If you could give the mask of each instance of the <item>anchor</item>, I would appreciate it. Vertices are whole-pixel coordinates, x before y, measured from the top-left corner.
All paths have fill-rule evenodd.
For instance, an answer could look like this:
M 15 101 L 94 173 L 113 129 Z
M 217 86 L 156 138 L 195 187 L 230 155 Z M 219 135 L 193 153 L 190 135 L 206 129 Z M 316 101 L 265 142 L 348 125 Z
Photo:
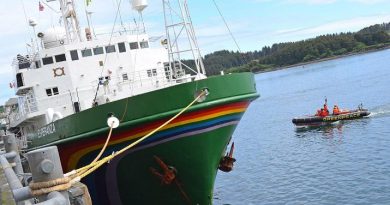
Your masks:
M 231 156 L 233 156 L 234 146 L 234 142 L 233 142 L 230 149 L 230 152 L 227 152 L 225 156 L 220 161 L 218 169 L 224 172 L 229 172 L 233 169 L 234 163 L 237 160 Z
M 164 163 L 159 157 L 155 156 L 154 157 L 155 161 L 158 163 L 161 168 L 163 172 L 164 173 L 159 173 L 155 168 L 151 167 L 150 166 L 150 171 L 161 180 L 161 184 L 170 185 L 176 178 L 177 170 L 173 166 L 169 166 Z
M 174 182 L 175 186 L 176 185 L 185 201 L 186 201 L 186 204 L 192 204 L 191 200 L 187 194 L 184 190 L 182 184 L 181 184 L 176 176 L 178 172 L 176 168 L 168 165 L 158 157 L 157 156 L 153 156 L 155 160 L 159 165 L 162 170 L 163 173 L 158 172 L 155 168 L 151 167 L 149 169 L 154 176 L 158 177 L 161 181 L 161 185 L 170 185 Z

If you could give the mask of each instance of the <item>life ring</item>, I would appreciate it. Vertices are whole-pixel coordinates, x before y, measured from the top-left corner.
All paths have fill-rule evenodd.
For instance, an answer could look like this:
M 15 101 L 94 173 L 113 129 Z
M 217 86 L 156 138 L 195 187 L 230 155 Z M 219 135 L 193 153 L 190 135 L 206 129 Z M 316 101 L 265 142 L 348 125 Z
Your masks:
M 64 40 L 60 40 L 59 42 L 62 46 L 64 44 Z
M 60 76 L 65 75 L 64 68 L 65 67 L 60 67 L 53 69 L 54 77 L 56 77 Z

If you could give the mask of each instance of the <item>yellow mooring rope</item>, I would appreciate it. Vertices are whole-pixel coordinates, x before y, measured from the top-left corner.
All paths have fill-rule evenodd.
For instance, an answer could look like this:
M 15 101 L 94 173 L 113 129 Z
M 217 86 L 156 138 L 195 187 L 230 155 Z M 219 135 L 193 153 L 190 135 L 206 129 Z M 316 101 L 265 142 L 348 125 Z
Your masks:
M 191 103 L 184 108 L 178 113 L 167 121 L 149 133 L 143 137 L 137 140 L 119 151 L 100 160 L 98 160 L 106 148 L 107 145 L 109 140 L 112 133 L 112 127 L 114 126 L 110 126 L 110 130 L 106 142 L 104 146 L 97 157 L 96 156 L 95 160 L 88 165 L 85 166 L 67 173 L 65 176 L 68 176 L 72 178 L 72 184 L 73 184 L 80 180 L 94 171 L 107 162 L 138 144 L 158 131 L 175 119 L 183 113 L 202 97 L 208 93 L 208 91 L 207 90 L 203 90 Z
M 98 160 L 99 160 L 101 156 L 104 152 L 105 151 L 111 136 L 114 124 L 114 122 L 111 122 L 109 133 L 106 140 L 104 145 L 100 152 L 97 156 L 92 162 L 93 163 L 94 163 Z M 128 98 L 127 98 L 125 106 L 125 109 L 122 115 L 120 122 L 122 122 L 126 114 L 128 105 Z M 88 169 L 86 168 L 82 169 L 79 173 L 79 175 L 83 173 Z

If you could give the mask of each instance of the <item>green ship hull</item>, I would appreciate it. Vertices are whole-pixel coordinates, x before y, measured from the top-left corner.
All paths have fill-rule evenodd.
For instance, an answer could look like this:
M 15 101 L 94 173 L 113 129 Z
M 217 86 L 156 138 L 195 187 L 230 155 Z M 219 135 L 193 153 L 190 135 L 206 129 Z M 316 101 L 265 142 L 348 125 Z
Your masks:
M 94 205 L 147 204 L 212 204 L 214 183 L 219 163 L 225 152 L 227 146 L 238 123 L 251 101 L 259 96 L 256 91 L 253 73 L 241 73 L 212 77 L 202 80 L 177 85 L 95 107 L 56 121 L 39 129 L 37 135 L 33 138 L 29 148 L 34 149 L 46 146 L 57 145 L 59 149 L 63 168 L 65 172 L 87 165 L 97 156 L 105 141 L 109 130 L 107 126 L 107 116 L 113 115 L 121 120 L 119 127 L 114 130 L 108 147 L 105 151 L 104 156 L 109 155 L 145 135 L 165 122 L 189 104 L 202 89 L 207 88 L 209 93 L 205 100 L 192 106 L 175 120 L 133 148 L 127 151 L 94 172 L 83 180 L 88 186 Z M 164 172 L 159 159 L 175 173 L 174 180 L 166 184 L 158 174 Z

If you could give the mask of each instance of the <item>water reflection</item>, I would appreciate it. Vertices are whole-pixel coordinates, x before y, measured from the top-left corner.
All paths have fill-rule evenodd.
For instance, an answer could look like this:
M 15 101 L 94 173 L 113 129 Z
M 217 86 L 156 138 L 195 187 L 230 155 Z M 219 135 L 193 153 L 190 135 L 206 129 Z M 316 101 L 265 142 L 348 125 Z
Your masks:
M 354 58 L 338 59 L 336 67 L 324 69 L 318 68 L 309 69 L 314 65 L 305 65 L 304 72 L 298 75 L 293 75 L 300 70 L 289 69 L 256 75 L 256 81 L 261 97 L 253 102 L 244 116 L 233 137 L 238 145 L 235 154 L 238 160 L 233 171 L 229 173 L 218 172 L 215 186 L 214 205 L 231 204 L 390 204 L 390 151 L 390 101 L 389 82 L 390 70 L 388 64 L 390 49 L 385 51 L 367 54 Z M 318 103 L 325 95 L 332 96 L 332 101 L 346 107 L 352 107 L 361 102 L 373 113 L 367 118 L 352 120 L 326 126 L 295 129 L 291 121 L 292 117 L 311 112 L 310 108 Z M 331 76 L 337 78 L 330 81 L 323 76 Z M 279 75 L 289 75 L 290 76 L 278 78 Z
M 318 126 L 317 126 L 295 127 L 295 136 L 299 138 L 307 137 L 312 136 L 315 134 L 322 134 L 323 137 L 327 138 L 331 138 L 335 135 L 339 135 L 342 136 L 344 128 L 348 129 L 348 128 L 353 126 L 355 127 L 359 127 L 363 128 L 367 126 L 370 122 L 370 118 L 369 117 L 365 117 L 365 118 L 350 120 L 339 121 L 329 124 Z
M 309 136 L 314 133 L 321 133 L 325 136 L 333 135 L 334 132 L 336 132 L 340 134 L 342 134 L 343 123 L 342 121 L 338 121 L 336 122 L 324 125 L 318 126 L 314 126 L 296 127 L 295 130 L 295 136 L 299 138 L 305 137 Z

